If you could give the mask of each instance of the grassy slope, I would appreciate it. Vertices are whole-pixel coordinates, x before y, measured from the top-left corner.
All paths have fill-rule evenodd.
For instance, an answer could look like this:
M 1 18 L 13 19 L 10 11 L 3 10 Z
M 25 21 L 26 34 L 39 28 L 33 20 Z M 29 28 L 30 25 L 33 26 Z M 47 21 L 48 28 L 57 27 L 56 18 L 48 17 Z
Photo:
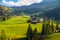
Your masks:
M 51 40 L 60 40 L 60 33 L 56 33 L 49 35 L 51 36 Z
M 29 19 L 29 15 L 28 17 L 22 16 L 15 16 L 17 17 L 13 17 L 10 19 L 0 23 L 0 33 L 2 29 L 4 29 L 7 36 L 8 37 L 24 37 L 27 31 L 28 25 L 28 23 L 26 23 L 26 20 Z M 37 25 L 32 24 L 32 26 L 31 24 L 33 31 L 35 27 L 38 29 L 38 32 L 41 32 L 42 26 L 42 24 L 35 24 Z
M 15 16 L 17 17 L 13 17 L 10 19 L 0 23 L 0 33 L 1 35 L 1 30 L 4 29 L 7 36 L 8 37 L 14 38 L 17 37 L 15 38 L 21 37 L 25 37 L 26 31 L 27 33 L 28 23 L 26 23 L 26 20 L 29 19 L 29 15 L 28 17 L 22 16 Z M 56 33 L 49 35 L 51 36 L 51 40 L 60 40 L 60 33 Z M 31 25 L 33 30 L 34 30 L 35 26 L 38 30 L 38 32 L 41 32 L 42 28 L 42 24 L 33 24 Z

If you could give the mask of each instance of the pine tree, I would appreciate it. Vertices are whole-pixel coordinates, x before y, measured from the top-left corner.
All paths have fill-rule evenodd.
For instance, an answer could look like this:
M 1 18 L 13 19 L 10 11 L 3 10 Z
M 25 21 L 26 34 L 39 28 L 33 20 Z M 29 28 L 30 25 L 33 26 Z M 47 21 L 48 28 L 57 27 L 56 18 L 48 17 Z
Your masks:
M 42 27 L 42 33 L 40 34 L 45 35 L 46 35 L 51 33 L 52 29 L 50 25 L 50 21 L 48 20 L 49 21 L 44 21 Z
M 46 16 L 43 21 L 42 28 L 42 32 L 41 33 L 42 35 L 46 35 L 47 33 L 47 27 L 48 29 L 47 25 L 48 21 L 47 23 L 48 19 Z
M 57 21 L 56 26 L 56 30 L 60 29 L 58 28 L 59 26 L 59 21 Z
M 46 39 L 50 37 L 46 36 L 50 34 L 52 30 L 50 29 L 52 29 L 50 25 L 50 21 L 48 19 L 47 23 L 45 20 L 43 23 L 42 27 L 42 31 L 41 35 L 42 33 L 40 40 L 48 40 Z
M 46 25 L 45 32 L 46 35 L 50 34 L 50 23 L 49 21 Z
M 49 18 L 47 25 L 46 24 L 47 34 L 50 34 L 54 31 L 53 22 L 51 23 L 50 19 Z
M 36 27 L 34 30 L 33 38 L 34 40 L 38 40 L 37 29 Z
M 46 22 L 47 17 L 45 17 L 43 21 L 42 28 L 42 30 L 41 35 L 45 35 L 46 34 L 45 30 L 46 31 L 45 27 L 46 29 L 46 25 L 47 21 Z
M 52 32 L 54 32 L 54 30 L 53 21 L 51 26 L 52 28 Z
M 50 28 L 51 32 L 52 34 L 54 31 L 54 24 L 53 26 L 54 23 L 53 22 L 54 18 L 50 18 L 50 27 L 51 29 Z
M 42 26 L 42 30 L 41 34 L 44 35 L 45 35 L 45 31 L 44 22 Z
M 53 20 L 49 19 L 47 22 L 49 23 L 46 24 L 47 34 L 50 34 L 54 32 Z
M 33 36 L 33 32 L 30 24 L 29 24 L 27 32 L 27 40 L 32 40 Z
M 2 29 L 1 40 L 6 40 L 6 37 L 4 29 L 3 31 Z

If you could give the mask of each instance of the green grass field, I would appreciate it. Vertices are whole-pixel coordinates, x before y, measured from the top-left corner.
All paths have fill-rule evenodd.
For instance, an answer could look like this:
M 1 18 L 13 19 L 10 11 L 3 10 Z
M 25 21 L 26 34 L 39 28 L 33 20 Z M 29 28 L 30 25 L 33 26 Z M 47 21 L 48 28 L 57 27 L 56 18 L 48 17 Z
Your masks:
M 60 33 L 56 33 L 49 35 L 51 36 L 51 40 L 60 40 Z
M 31 18 L 28 16 L 16 16 L 14 17 L 13 17 L 5 21 L 1 22 L 0 23 L 0 34 L 1 36 L 1 31 L 4 30 L 7 37 L 8 38 L 19 38 L 26 37 L 26 33 L 28 28 L 28 24 L 29 25 L 26 21 Z M 42 23 L 38 23 L 40 24 L 31 24 L 32 29 L 34 30 L 34 28 L 37 28 L 38 32 L 41 32 L 42 28 Z M 49 35 L 51 36 L 51 40 L 59 40 L 60 39 L 59 36 L 60 38 L 60 33 L 56 33 Z
M 28 25 L 27 20 L 31 18 L 29 16 L 25 17 L 27 16 L 15 16 L 17 17 L 12 17 L 12 18 L 7 20 L 3 22 L 0 22 L 0 33 L 2 29 L 5 31 L 7 37 L 13 37 L 11 38 L 16 37 L 25 37 L 26 35 L 26 34 L 28 27 L 29 23 Z M 42 28 L 42 24 L 31 24 L 33 31 L 35 27 L 36 28 L 38 29 L 38 32 L 41 32 Z

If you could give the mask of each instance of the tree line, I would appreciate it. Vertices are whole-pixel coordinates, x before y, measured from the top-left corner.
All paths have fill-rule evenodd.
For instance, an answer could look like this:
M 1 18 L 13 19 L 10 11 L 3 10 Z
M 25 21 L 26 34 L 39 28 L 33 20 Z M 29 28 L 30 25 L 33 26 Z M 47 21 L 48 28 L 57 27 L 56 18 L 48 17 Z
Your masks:
M 0 5 L 0 21 L 4 21 L 10 18 L 13 13 L 13 9 L 5 6 Z
M 47 19 L 44 19 L 42 26 L 42 30 L 40 34 L 39 32 L 38 34 L 37 29 L 36 27 L 33 32 L 33 29 L 32 31 L 31 24 L 29 24 L 27 32 L 27 35 L 26 40 L 45 40 L 49 39 L 49 36 L 48 35 L 58 32 L 60 32 L 59 27 L 59 21 L 56 22 L 56 25 L 54 25 L 54 22 Z

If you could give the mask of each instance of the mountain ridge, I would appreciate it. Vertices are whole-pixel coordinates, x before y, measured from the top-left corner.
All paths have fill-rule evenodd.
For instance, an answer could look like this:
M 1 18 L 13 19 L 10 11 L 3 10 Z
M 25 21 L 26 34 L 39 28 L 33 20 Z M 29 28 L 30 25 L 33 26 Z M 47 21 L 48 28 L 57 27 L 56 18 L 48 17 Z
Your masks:
M 35 3 L 31 5 L 27 6 L 15 6 L 11 7 L 13 8 L 15 13 L 16 13 L 20 12 L 19 13 L 23 12 L 29 14 L 41 12 L 43 12 L 47 10 L 49 10 L 55 8 L 60 7 L 59 5 L 60 3 L 58 0 L 53 0 L 47 1 L 49 0 L 44 0 L 43 2 L 39 3 Z

